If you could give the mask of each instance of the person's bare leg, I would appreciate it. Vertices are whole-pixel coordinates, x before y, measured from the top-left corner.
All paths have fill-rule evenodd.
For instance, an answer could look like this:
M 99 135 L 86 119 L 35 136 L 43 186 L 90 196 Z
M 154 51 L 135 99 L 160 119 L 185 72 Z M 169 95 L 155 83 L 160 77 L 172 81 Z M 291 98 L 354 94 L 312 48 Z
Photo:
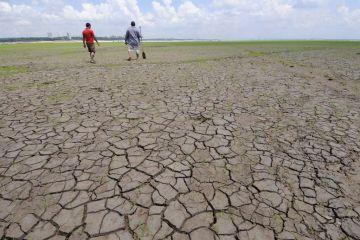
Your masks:
M 90 61 L 91 63 L 95 63 L 94 56 L 95 58 L 95 52 L 91 52 L 90 55 Z
M 95 52 L 92 52 L 92 61 L 95 62 L 94 57 L 95 59 Z
M 126 60 L 131 61 L 131 53 L 129 49 L 128 52 L 128 59 Z

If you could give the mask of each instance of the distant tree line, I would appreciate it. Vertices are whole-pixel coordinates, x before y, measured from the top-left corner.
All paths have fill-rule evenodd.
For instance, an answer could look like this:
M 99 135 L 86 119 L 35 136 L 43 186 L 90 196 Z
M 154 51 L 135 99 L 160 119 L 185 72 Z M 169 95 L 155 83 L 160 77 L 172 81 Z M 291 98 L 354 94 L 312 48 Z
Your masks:
M 27 37 L 7 38 L 0 38 L 0 42 L 27 42 L 46 41 L 50 41 L 48 42 L 55 41 L 70 41 L 70 39 L 66 36 L 63 36 L 59 37 L 51 37 L 53 38 L 45 37 Z M 107 41 L 113 41 L 124 40 L 124 37 L 120 36 L 112 36 L 108 37 L 97 37 L 98 40 Z M 72 37 L 71 40 L 74 41 L 78 41 L 76 40 L 82 41 L 82 37 Z
M 28 37 L 8 38 L 0 38 L 0 43 L 22 42 L 33 42 L 46 41 L 50 42 L 57 41 L 82 41 L 82 37 L 78 36 L 73 37 L 72 36 L 70 40 L 68 36 L 63 36 L 59 37 Z M 150 39 L 144 39 L 146 42 L 146 40 L 151 41 L 220 41 L 216 39 L 187 39 L 167 38 L 152 38 Z M 97 37 L 98 40 L 103 41 L 123 41 L 125 37 L 121 36 L 110 36 L 108 37 Z

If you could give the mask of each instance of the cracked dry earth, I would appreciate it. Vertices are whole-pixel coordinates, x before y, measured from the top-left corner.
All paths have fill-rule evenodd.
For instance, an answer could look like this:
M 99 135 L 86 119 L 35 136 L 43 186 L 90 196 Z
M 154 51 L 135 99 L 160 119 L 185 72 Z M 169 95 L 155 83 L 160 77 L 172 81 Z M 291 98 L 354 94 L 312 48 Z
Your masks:
M 329 239 L 333 240 L 360 239 L 360 117 L 360 93 L 359 89 L 360 57 L 354 49 L 325 49 L 294 52 L 281 51 L 276 53 L 251 56 L 244 50 L 237 50 L 236 54 L 208 60 L 195 60 L 198 53 L 183 53 L 186 49 L 173 47 L 183 61 L 176 61 L 176 54 L 169 56 L 170 63 L 161 62 L 160 58 L 130 63 L 126 63 L 111 55 L 107 60 L 100 52 L 97 65 L 88 65 L 85 54 L 54 67 L 52 62 L 33 63 L 33 71 L 2 79 L 3 86 L 13 86 L 0 90 L 0 233 L 1 239 L 109 239 L 206 239 L 259 239 Z M 161 55 L 162 48 L 150 48 L 148 54 Z

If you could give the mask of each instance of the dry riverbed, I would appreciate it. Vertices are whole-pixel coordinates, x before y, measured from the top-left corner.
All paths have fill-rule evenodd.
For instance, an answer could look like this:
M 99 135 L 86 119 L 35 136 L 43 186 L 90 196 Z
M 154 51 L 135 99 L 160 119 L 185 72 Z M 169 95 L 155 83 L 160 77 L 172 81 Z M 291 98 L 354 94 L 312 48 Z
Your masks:
M 105 44 L 98 49 L 96 65 L 88 63 L 88 56 L 79 43 L 0 45 L 0 239 L 94 239 L 98 240 L 133 239 L 219 239 L 223 240 L 238 239 L 305 239 L 360 239 L 360 42 L 244 42 L 240 43 L 148 43 L 145 47 L 148 59 L 126 63 L 126 48 L 119 43 Z

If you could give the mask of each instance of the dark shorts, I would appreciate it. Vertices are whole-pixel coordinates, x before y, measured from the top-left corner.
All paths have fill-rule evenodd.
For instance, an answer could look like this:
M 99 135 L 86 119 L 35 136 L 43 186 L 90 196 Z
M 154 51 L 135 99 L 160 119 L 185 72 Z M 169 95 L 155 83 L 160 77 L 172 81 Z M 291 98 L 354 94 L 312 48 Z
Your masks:
M 93 43 L 86 43 L 88 50 L 90 53 L 93 52 L 95 53 L 95 44 Z

